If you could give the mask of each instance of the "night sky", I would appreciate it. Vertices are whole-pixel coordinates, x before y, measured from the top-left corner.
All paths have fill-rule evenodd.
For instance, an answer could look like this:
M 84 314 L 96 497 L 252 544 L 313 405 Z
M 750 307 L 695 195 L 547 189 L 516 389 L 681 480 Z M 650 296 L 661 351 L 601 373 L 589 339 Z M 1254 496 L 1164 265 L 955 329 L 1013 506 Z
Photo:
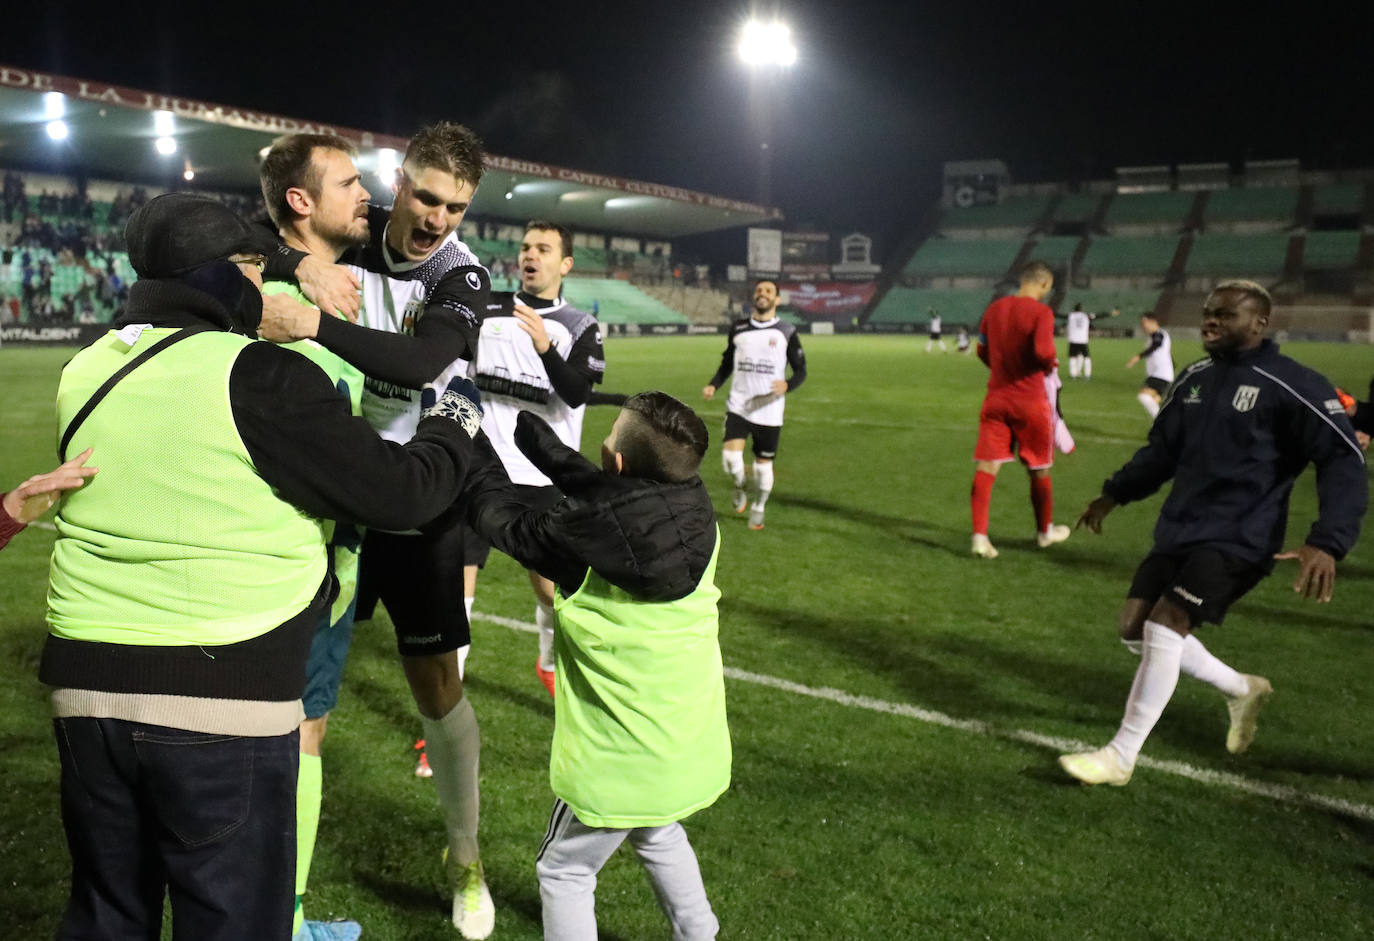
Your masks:
M 802 59 L 773 85 L 773 200 L 794 224 L 871 233 L 884 253 L 938 197 L 941 163 L 950 159 L 1001 157 L 1018 181 L 1108 178 L 1116 165 L 1299 157 L 1307 168 L 1374 167 L 1374 68 L 1371 64 L 1374 6 L 1365 0 L 1292 5 L 1302 15 L 1261 13 L 1272 5 L 1191 4 L 834 3 L 800 0 L 776 6 L 794 31 Z M 734 56 L 735 35 L 749 5 L 731 3 L 565 2 L 433 5 L 377 3 L 362 7 L 317 4 L 297 18 L 289 4 L 227 4 L 214 15 L 187 12 L 191 5 L 27 3 L 0 32 L 0 62 L 407 137 L 426 120 L 453 118 L 476 128 L 496 153 L 749 199 L 759 196 L 758 140 L 747 69 Z

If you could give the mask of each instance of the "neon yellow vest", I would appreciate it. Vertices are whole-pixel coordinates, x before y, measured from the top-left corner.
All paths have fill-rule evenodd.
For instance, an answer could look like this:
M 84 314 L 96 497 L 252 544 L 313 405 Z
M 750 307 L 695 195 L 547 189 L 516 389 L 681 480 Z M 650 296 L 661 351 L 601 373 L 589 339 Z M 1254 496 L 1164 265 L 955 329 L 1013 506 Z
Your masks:
M 52 634 L 68 639 L 148 646 L 233 644 L 264 634 L 303 610 L 313 599 L 326 572 L 323 524 L 280 498 L 257 473 L 235 426 L 227 388 L 232 367 L 249 338 L 212 330 L 191 336 L 152 356 L 118 382 L 81 425 L 68 448 L 71 455 L 93 446 L 101 473 L 65 498 L 56 521 L 58 535 L 52 559 L 48 619 Z M 174 330 L 146 329 L 131 348 L 112 331 L 76 355 L 63 371 L 58 393 L 59 430 L 64 428 L 100 385 L 132 357 Z
M 549 774 L 553 791 L 589 826 L 623 828 L 667 825 L 712 804 L 730 784 L 731 748 L 726 718 L 723 668 L 718 641 L 718 590 L 713 582 L 720 542 L 717 529 L 716 546 L 700 583 L 690 595 L 673 602 L 638 601 L 590 570 L 576 594 L 558 600 L 556 716 Z
M 307 339 L 284 344 L 285 348 L 295 350 L 315 362 L 326 374 L 335 387 L 349 402 L 351 415 L 361 416 L 361 399 L 364 381 L 364 373 L 314 340 Z M 326 537 L 329 543 L 339 590 L 330 611 L 330 624 L 336 624 L 346 613 L 356 594 L 362 531 L 362 527 L 354 527 L 354 536 L 345 544 L 335 540 L 335 522 L 326 520 Z M 316 307 L 292 281 L 266 281 L 261 288 L 264 296 L 283 294 L 308 307 Z

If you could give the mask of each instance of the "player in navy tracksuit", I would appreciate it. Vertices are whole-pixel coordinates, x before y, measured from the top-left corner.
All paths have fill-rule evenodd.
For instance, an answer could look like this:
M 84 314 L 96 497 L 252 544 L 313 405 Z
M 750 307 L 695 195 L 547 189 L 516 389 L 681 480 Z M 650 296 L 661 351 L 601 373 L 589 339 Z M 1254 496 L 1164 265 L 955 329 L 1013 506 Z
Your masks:
M 1206 651 L 1191 632 L 1203 622 L 1220 623 L 1227 608 L 1272 571 L 1276 557 L 1301 561 L 1295 590 L 1324 603 L 1332 597 L 1336 563 L 1354 546 L 1365 511 L 1368 485 L 1362 452 L 1335 389 L 1319 374 L 1286 357 L 1263 334 L 1272 307 L 1267 291 L 1250 281 L 1226 281 L 1209 296 L 1203 310 L 1201 336 L 1209 357 L 1187 367 L 1174 383 L 1144 446 L 1109 480 L 1078 521 L 1096 532 L 1114 506 L 1148 497 L 1172 477 L 1174 482 L 1156 525 L 1154 546 L 1135 574 L 1121 618 L 1122 640 L 1142 657 L 1119 732 L 1105 749 L 1060 758 L 1065 770 L 1086 783 L 1126 784 L 1145 739 L 1172 696 L 1180 671 L 1210 683 L 1227 695 L 1231 721 L 1226 747 L 1233 753 L 1244 752 L 1253 738 L 1258 710 L 1273 688 L 1264 677 L 1242 675 Z M 1281 554 L 1293 482 L 1310 461 L 1315 465 L 1320 512 L 1299 550 Z

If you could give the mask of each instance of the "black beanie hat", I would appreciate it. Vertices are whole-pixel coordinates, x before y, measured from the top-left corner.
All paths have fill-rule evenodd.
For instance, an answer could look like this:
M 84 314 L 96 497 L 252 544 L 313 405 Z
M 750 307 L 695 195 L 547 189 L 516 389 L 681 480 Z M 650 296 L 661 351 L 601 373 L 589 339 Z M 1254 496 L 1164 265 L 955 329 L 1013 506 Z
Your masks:
M 267 232 L 245 222 L 224 205 L 211 198 L 181 193 L 170 193 L 155 197 L 136 211 L 129 219 L 125 232 L 130 264 L 141 278 L 171 278 L 212 261 L 222 260 L 239 253 L 270 254 L 275 248 L 275 242 Z

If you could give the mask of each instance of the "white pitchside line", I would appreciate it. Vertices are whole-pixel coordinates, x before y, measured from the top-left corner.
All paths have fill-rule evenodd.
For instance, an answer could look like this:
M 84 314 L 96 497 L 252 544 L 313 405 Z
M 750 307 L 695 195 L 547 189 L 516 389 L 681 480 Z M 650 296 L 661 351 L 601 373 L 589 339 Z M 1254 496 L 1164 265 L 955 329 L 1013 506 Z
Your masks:
M 835 688 L 808 686 L 780 678 L 725 666 L 724 673 L 730 679 L 865 710 L 910 718 L 933 725 L 1032 745 L 1063 753 L 1091 750 L 1095 746 L 1079 741 L 1060 738 L 1024 730 L 1000 728 L 979 720 L 961 719 L 917 706 L 851 694 Z M 1141 755 L 1137 762 L 1139 766 L 1206 784 L 1223 787 L 1289 804 L 1305 805 L 1374 823 L 1374 806 L 1307 792 L 1288 786 L 1253 780 L 1236 774 L 1199 768 L 1184 762 L 1156 759 Z M 529 633 L 538 633 L 537 625 L 519 620 L 473 611 L 473 618 Z

